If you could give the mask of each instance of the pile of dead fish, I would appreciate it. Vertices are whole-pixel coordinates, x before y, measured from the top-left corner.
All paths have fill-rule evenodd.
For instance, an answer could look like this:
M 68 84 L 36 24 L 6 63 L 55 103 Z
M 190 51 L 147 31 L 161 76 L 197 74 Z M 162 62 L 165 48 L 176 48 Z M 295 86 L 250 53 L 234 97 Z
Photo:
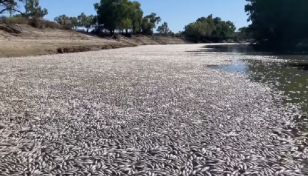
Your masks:
M 197 50 L 200 45 L 173 45 L 171 46 L 149 46 L 92 52 L 36 57 L 0 59 L 0 175 L 303 175 L 307 174 L 307 161 L 305 133 L 297 130 L 297 123 L 294 119 L 304 118 L 297 106 L 291 104 L 287 106 L 281 103 L 282 95 L 276 93 L 264 85 L 253 83 L 238 75 L 208 68 L 204 65 L 213 64 L 222 64 L 239 57 L 262 57 L 229 54 L 184 52 Z

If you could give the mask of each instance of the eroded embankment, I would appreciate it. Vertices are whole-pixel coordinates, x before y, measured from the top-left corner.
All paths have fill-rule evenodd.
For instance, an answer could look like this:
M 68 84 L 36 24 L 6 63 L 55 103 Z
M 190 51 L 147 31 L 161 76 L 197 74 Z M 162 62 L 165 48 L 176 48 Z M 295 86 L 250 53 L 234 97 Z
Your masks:
M 105 49 L 110 49 L 126 47 L 132 47 L 142 45 L 174 44 L 178 44 L 189 43 L 185 40 L 180 38 L 175 37 L 159 36 L 153 36 L 135 35 L 131 37 L 118 36 L 116 37 L 98 37 L 93 35 L 71 31 L 64 30 L 50 29 L 40 29 L 34 28 L 30 26 L 25 25 L 21 25 L 23 31 L 19 34 L 11 34 L 7 32 L 0 30 L 0 57 L 11 57 L 30 56 L 51 54 L 93 51 Z

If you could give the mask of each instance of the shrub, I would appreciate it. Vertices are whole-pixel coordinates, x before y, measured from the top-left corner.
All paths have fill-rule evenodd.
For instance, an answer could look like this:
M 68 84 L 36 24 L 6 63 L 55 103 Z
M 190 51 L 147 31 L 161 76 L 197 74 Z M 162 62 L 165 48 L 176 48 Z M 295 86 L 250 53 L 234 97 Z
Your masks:
M 28 24 L 36 28 L 45 29 L 43 28 L 59 29 L 67 29 L 66 26 L 63 26 L 55 22 L 50 21 L 46 20 L 35 19 L 31 19 Z
M 0 22 L 10 24 L 8 23 L 15 24 L 27 24 L 33 26 L 33 27 L 42 29 L 47 28 L 56 29 L 71 30 L 73 26 L 61 25 L 55 22 L 46 20 L 38 19 L 29 19 L 25 17 L 19 16 L 7 17 L 3 16 L 1 17 L 0 18 Z
M 46 28 L 59 29 L 61 29 L 62 26 L 59 24 L 58 23 L 46 20 L 42 20 L 41 22 L 45 25 Z
M 45 28 L 42 23 L 38 20 L 29 20 L 28 24 L 32 26 L 33 27 L 38 28 L 42 28 L 40 29 Z
M 18 16 L 8 17 L 2 16 L 1 18 L 1 22 L 4 23 L 20 24 L 28 24 L 28 19 L 24 17 Z
M 63 26 L 60 25 L 61 28 L 58 29 L 68 30 L 72 30 L 73 26 L 69 25 L 61 25 Z

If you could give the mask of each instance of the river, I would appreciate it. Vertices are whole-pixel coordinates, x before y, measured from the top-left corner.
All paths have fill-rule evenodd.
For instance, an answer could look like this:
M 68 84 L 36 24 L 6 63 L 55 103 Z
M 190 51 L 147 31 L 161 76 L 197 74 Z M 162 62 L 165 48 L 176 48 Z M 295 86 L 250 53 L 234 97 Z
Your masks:
M 308 57 L 307 53 L 276 54 L 275 53 L 265 52 L 258 51 L 247 45 L 207 45 L 203 51 L 210 52 L 215 52 L 219 53 L 224 52 L 245 55 L 249 56 L 254 55 L 269 57 L 273 58 L 274 62 L 263 62 L 263 60 L 257 59 L 256 60 L 243 58 L 234 60 L 231 64 L 217 65 L 210 65 L 211 69 L 212 68 L 245 75 L 249 80 L 256 82 L 265 84 L 275 90 L 280 92 L 286 96 L 283 100 L 285 104 L 289 103 L 296 104 L 300 106 L 304 113 L 308 113 Z M 307 119 L 301 119 L 301 125 L 305 124 Z
M 161 175 L 308 175 L 307 152 L 305 127 L 299 129 L 305 122 L 300 107 L 286 101 L 298 103 L 305 109 L 304 101 L 299 95 L 287 94 L 293 90 L 304 92 L 306 72 L 293 62 L 286 62 L 285 56 L 276 56 L 265 53 L 258 53 L 242 45 L 228 46 L 211 45 L 204 49 L 204 44 L 195 45 L 170 45 L 142 46 L 130 48 L 34 57 L 12 58 L 0 58 L 0 175 Z M 285 106 L 280 99 L 285 98 Z M 304 56 L 291 56 L 300 58 Z

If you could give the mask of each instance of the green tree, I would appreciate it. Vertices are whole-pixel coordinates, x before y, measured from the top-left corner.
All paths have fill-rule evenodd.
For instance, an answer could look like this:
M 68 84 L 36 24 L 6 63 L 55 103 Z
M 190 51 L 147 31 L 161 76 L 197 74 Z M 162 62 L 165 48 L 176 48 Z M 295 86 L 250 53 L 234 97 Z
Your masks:
M 57 17 L 54 18 L 54 21 L 62 25 L 65 25 L 67 20 L 69 19 L 69 17 L 63 14 L 64 15 L 61 15 Z
M 54 18 L 54 21 L 61 25 L 69 26 L 72 27 L 76 28 L 78 25 L 78 21 L 77 17 L 69 17 L 63 14 L 64 15 L 61 15 L 57 17 Z
M 127 12 L 130 10 L 129 5 L 130 4 L 128 0 L 101 0 L 99 4 L 94 4 L 95 9 L 97 9 L 97 13 L 98 21 L 99 23 L 104 25 L 104 27 L 110 31 L 110 34 L 114 34 L 115 29 L 123 28 L 129 26 L 128 23 L 128 19 L 130 14 Z M 125 25 L 127 26 L 122 26 Z
M 168 29 L 168 24 L 169 23 L 165 22 L 160 26 L 158 27 L 157 32 L 159 32 L 161 34 L 167 35 L 170 31 L 169 27 Z
M 87 22 L 88 18 L 87 20 L 87 15 L 86 14 L 82 12 L 77 18 L 78 25 L 81 26 L 85 26 Z
M 216 29 L 215 26 L 214 20 L 212 14 L 207 17 L 202 17 L 197 19 L 197 22 L 200 22 L 208 24 L 205 26 L 207 26 L 207 30 L 206 34 L 207 36 L 211 36 L 212 34 L 215 30 Z
M 99 13 L 100 3 L 96 3 L 92 6 L 94 6 L 94 10 L 95 10 L 97 14 L 93 20 L 94 20 L 93 23 L 94 24 L 96 33 L 100 33 L 101 32 L 105 30 L 103 29 L 106 29 L 104 25 L 104 21 L 102 21 L 102 19 L 99 15 Z
M 195 21 L 197 22 L 191 23 L 185 26 L 184 31 L 185 29 L 184 33 L 186 36 L 194 38 L 196 41 L 200 40 L 201 37 L 206 35 L 207 31 L 207 24 L 200 21 Z
M 257 43 L 264 46 L 268 47 L 272 47 L 278 49 L 294 49 L 300 43 L 307 39 L 308 35 L 307 31 L 308 29 L 308 12 L 307 14 L 308 1 L 304 0 L 245 0 L 249 3 L 245 6 L 245 10 L 249 16 L 248 21 L 251 21 L 249 28 L 253 33 L 253 36 Z
M 197 19 L 196 22 L 188 24 L 184 29 L 185 29 L 183 33 L 184 34 L 189 37 L 196 39 L 194 40 L 199 40 L 203 39 L 219 41 L 223 39 L 232 38 L 236 36 L 235 33 L 236 28 L 232 22 L 230 21 L 224 21 L 219 18 L 219 17 L 214 18 L 212 17 L 214 16 L 210 15 L 207 17 L 202 17 Z
M 18 9 L 18 3 L 24 2 L 26 0 L 0 0 L 0 14 L 2 14 L 8 11 L 9 12 L 11 13 L 18 12 L 22 14 L 24 14 L 19 10 Z
M 77 18 L 77 22 L 78 26 L 82 26 L 86 28 L 88 33 L 89 30 L 92 26 L 93 25 L 95 24 L 96 16 L 92 15 L 87 16 L 85 13 L 81 13 Z
M 71 22 L 71 24 L 74 28 L 78 26 L 78 21 L 77 17 L 69 17 L 69 19 Z
M 119 27 L 119 30 L 124 31 L 122 30 L 126 30 L 126 35 L 128 32 L 128 30 L 132 28 L 132 20 L 131 19 L 127 17 L 127 18 L 121 20 Z
M 146 17 L 145 16 L 142 20 L 141 26 L 141 30 L 139 31 L 142 31 L 143 34 L 151 34 L 153 33 L 152 29 L 155 28 L 155 24 L 150 22 L 148 18 Z
M 26 0 L 25 7 L 26 14 L 25 12 L 26 17 L 34 19 L 41 19 L 46 15 L 48 14 L 48 10 L 46 8 L 42 8 L 39 4 L 39 0 Z
M 137 33 L 141 32 L 145 34 L 152 34 L 153 30 L 156 26 L 162 19 L 154 13 L 143 17 L 143 12 L 141 8 L 141 4 L 137 1 L 121 0 L 100 0 L 100 2 L 94 4 L 94 8 L 97 13 L 96 19 L 95 19 L 97 23 L 97 27 L 99 31 L 103 28 L 109 30 L 110 34 L 113 34 L 116 30 L 129 32 L 130 31 L 133 33 Z
M 97 15 L 94 15 L 91 23 L 93 28 L 94 28 L 95 31 L 99 33 L 101 30 L 102 26 L 103 25 L 99 24 Z
M 84 25 L 87 29 L 87 33 L 88 32 L 90 28 L 91 28 L 94 23 L 95 17 L 94 15 L 90 15 L 88 16 L 87 16 L 86 20 L 84 24 Z
M 223 38 L 230 38 L 234 37 L 235 31 L 236 31 L 236 27 L 234 25 L 231 21 L 228 21 L 220 23 L 222 29 L 220 34 L 219 36 Z
M 130 31 L 133 27 L 133 14 L 135 9 L 133 8 L 135 8 L 133 2 L 127 1 L 122 1 L 123 4 L 122 5 L 123 15 L 122 13 L 121 18 L 118 28 L 121 31 L 126 30 L 126 32 L 127 34 L 129 29 Z
M 142 9 L 141 8 L 141 4 L 139 2 L 135 1 L 131 3 L 132 9 L 130 16 L 132 24 L 132 31 L 133 33 L 137 33 L 140 32 L 140 29 L 142 25 L 143 13 Z
M 251 39 L 253 38 L 251 37 L 253 37 L 251 32 L 249 28 L 247 27 L 242 27 L 238 29 L 238 35 L 237 37 L 242 40 Z
M 147 34 L 151 34 L 153 33 L 153 29 L 155 28 L 157 24 L 161 22 L 161 17 L 157 16 L 157 14 L 155 13 L 151 13 L 151 14 L 144 17 L 143 20 L 143 25 L 141 26 L 145 27 L 141 30 L 145 31 L 143 32 Z

